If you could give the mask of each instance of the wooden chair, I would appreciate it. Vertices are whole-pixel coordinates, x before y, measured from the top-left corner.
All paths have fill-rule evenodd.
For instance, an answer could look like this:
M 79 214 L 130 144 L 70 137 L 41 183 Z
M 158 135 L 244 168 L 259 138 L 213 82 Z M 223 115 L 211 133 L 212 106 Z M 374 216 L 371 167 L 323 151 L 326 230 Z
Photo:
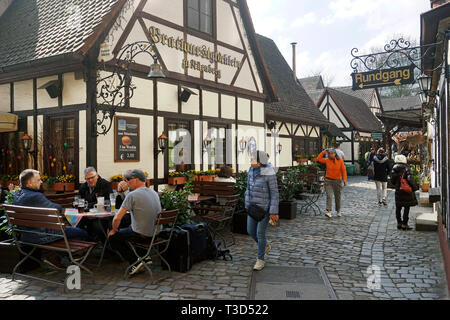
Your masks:
M 214 238 L 219 237 L 222 241 L 225 248 L 227 247 L 226 238 L 220 233 L 227 230 L 227 227 L 229 227 L 229 233 L 231 236 L 231 245 L 235 245 L 235 239 L 232 230 L 232 224 L 234 212 L 240 196 L 238 195 L 232 195 L 230 196 L 220 196 L 218 205 L 211 206 L 203 206 L 196 208 L 200 214 L 198 217 L 198 219 L 207 223 L 211 231 L 214 236 Z
M 71 192 L 73 193 L 55 194 L 46 194 L 47 199 L 48 199 L 53 202 L 59 204 L 64 208 L 72 208 L 73 201 L 75 196 L 79 195 L 78 194 L 77 192 Z
M 83 264 L 97 243 L 73 240 L 69 240 L 66 235 L 66 225 L 64 219 L 57 209 L 41 208 L 12 205 L 5 205 L 4 203 L 3 207 L 13 230 L 14 241 L 20 253 L 25 256 L 13 269 L 12 277 L 13 281 L 17 275 L 60 285 L 65 285 L 65 283 L 54 282 L 43 278 L 17 273 L 18 267 L 30 258 L 42 265 L 41 261 L 32 256 L 35 250 L 39 249 L 57 252 L 67 253 L 71 264 L 76 265 L 88 272 L 92 277 L 93 273 L 87 268 Z M 21 240 L 21 235 L 26 233 L 40 235 L 56 236 L 61 239 L 45 244 L 39 244 L 27 242 Z M 24 251 L 25 246 L 33 248 L 29 253 Z M 82 254 L 81 258 L 77 259 L 73 258 L 75 254 Z M 57 234 L 49 232 L 50 230 L 59 231 Z
M 178 210 L 172 210 L 170 211 L 164 211 L 158 214 L 155 224 L 154 232 L 150 243 L 142 241 L 143 242 L 136 242 L 128 241 L 128 243 L 137 258 L 135 262 L 129 265 L 125 272 L 125 279 L 128 279 L 129 276 L 129 272 L 133 265 L 136 265 L 142 262 L 144 266 L 149 273 L 153 283 L 153 276 L 152 272 L 150 268 L 147 264 L 145 260 L 151 256 L 152 252 L 161 259 L 161 262 L 166 264 L 170 273 L 171 273 L 171 269 L 169 264 L 162 255 L 168 250 L 172 236 L 174 230 L 176 226 L 176 223 L 179 212 Z M 157 236 L 160 230 L 160 226 L 169 225 L 167 224 L 172 224 L 168 240 Z M 137 252 L 137 248 L 145 249 L 145 254 L 141 255 Z
M 219 195 L 230 196 L 235 194 L 234 189 L 235 183 L 231 182 L 210 182 L 196 181 L 195 183 L 194 181 L 193 193 L 197 193 L 201 195 Z

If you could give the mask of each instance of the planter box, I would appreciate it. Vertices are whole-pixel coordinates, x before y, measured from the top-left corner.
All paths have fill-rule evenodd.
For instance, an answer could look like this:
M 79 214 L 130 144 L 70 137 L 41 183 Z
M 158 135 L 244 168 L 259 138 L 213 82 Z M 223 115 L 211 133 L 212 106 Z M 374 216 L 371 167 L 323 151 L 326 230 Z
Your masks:
M 113 190 L 117 190 L 118 188 L 118 186 L 120 182 L 111 182 L 111 186 Z
M 171 185 L 178 185 L 183 184 L 187 181 L 187 177 L 169 177 L 168 180 L 168 184 Z
M 279 215 L 280 219 L 294 219 L 296 218 L 297 208 L 297 203 L 298 202 L 294 201 L 289 202 L 281 201 L 279 203 Z
M 11 274 L 16 264 L 24 257 L 18 250 L 12 240 L 8 240 L 0 242 L 0 273 L 7 273 Z M 21 273 L 25 273 L 41 266 L 38 263 L 30 258 L 21 265 L 17 271 Z M 39 250 L 36 250 L 33 256 L 38 259 L 40 259 L 40 255 Z
M 244 208 L 244 210 L 236 211 L 233 216 L 233 226 L 232 224 L 233 229 L 233 233 L 248 235 L 247 230 L 247 214 L 245 210 Z
M 208 182 L 213 182 L 216 176 L 214 175 L 202 175 L 204 176 L 199 176 L 199 181 Z
M 75 190 L 75 184 L 74 182 L 68 183 L 62 183 L 58 182 L 53 185 L 53 190 L 56 192 L 71 192 Z
M 307 163 L 308 161 L 308 159 L 300 158 L 296 158 L 296 162 L 301 163 Z

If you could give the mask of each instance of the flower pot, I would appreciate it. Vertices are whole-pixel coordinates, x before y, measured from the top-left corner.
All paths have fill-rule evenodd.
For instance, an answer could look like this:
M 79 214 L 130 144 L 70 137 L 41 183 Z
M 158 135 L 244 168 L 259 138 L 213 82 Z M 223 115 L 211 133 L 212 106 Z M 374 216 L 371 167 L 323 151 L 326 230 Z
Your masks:
M 423 192 L 428 192 L 430 187 L 430 184 L 424 184 L 420 186 L 422 187 L 421 188 Z
M 75 182 L 71 182 L 67 183 L 64 183 L 65 192 L 73 192 L 75 189 Z
M 183 184 L 187 181 L 187 177 L 169 177 L 168 180 L 168 184 L 171 185 L 178 185 Z
M 118 188 L 118 186 L 120 182 L 111 182 L 111 186 L 113 190 L 117 190 Z
M 297 209 L 297 205 L 296 201 L 280 201 L 279 204 L 279 215 L 280 219 L 295 219 L 296 217 Z
M 0 273 L 6 273 L 11 274 L 15 266 L 18 262 L 25 257 L 19 252 L 14 243 L 12 239 L 0 242 Z M 23 273 L 36 269 L 41 266 L 37 262 L 29 258 L 18 268 L 18 272 Z M 40 259 L 39 249 L 32 254 L 36 259 Z
M 209 182 L 213 182 L 215 178 L 215 176 L 213 175 L 202 175 L 204 176 L 199 176 L 199 181 Z
M 53 190 L 56 192 L 64 192 L 64 183 L 58 182 L 56 182 L 53 186 Z
M 308 161 L 308 159 L 300 158 L 296 158 L 296 162 L 301 163 L 307 163 Z

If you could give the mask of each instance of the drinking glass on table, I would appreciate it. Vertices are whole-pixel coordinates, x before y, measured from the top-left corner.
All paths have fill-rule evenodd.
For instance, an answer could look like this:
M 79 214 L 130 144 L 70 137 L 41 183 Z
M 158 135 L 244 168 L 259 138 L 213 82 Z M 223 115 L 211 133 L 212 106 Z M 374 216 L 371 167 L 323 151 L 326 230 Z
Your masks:
M 72 204 L 74 209 L 77 209 L 78 208 L 78 204 L 79 198 L 78 196 L 75 196 Z
M 110 204 L 110 200 L 104 200 L 104 207 L 105 211 L 109 212 L 111 211 Z
M 111 199 L 110 202 L 110 206 L 112 214 L 113 213 L 115 213 L 116 209 L 116 201 L 115 199 Z
M 85 211 L 85 203 L 84 199 L 78 199 L 78 205 L 77 203 L 78 208 L 78 212 L 80 213 L 84 213 Z

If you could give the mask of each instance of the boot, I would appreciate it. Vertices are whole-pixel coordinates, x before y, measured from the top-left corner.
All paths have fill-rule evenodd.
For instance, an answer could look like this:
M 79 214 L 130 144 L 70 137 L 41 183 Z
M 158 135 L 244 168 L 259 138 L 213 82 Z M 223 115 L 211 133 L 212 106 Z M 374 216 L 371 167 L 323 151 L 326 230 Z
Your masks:
M 402 230 L 408 231 L 413 229 L 406 224 L 402 224 Z

